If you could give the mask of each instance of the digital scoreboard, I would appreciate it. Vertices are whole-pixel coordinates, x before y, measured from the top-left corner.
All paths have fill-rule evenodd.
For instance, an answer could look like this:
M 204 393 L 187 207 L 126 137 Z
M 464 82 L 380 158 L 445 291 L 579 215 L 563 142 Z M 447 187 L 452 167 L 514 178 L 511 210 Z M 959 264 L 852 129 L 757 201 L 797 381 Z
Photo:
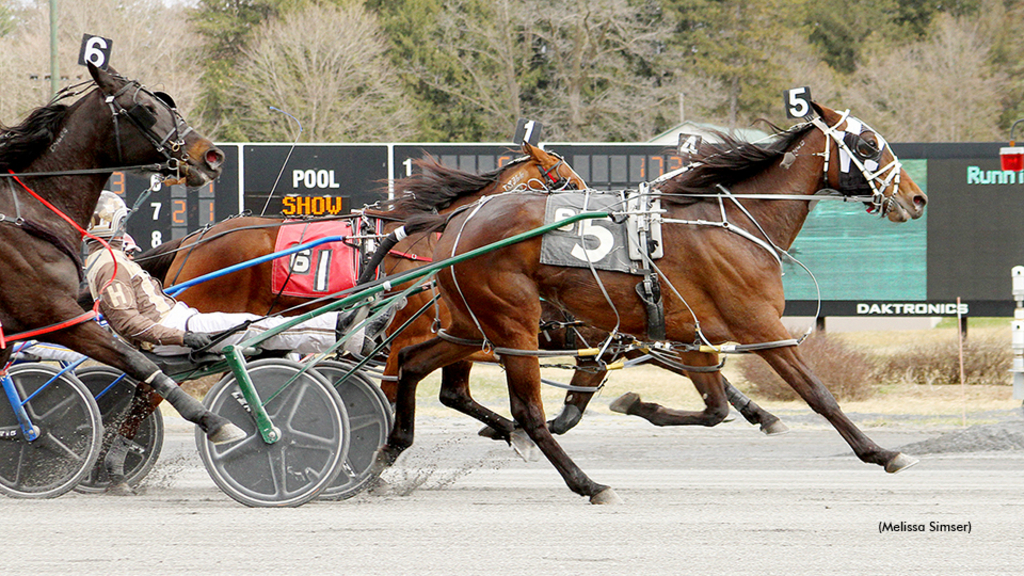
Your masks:
M 1010 268 L 1024 264 L 1024 243 L 1019 224 L 1024 221 L 1024 173 L 1000 170 L 998 143 L 892 144 L 910 177 L 930 196 L 923 218 L 899 225 L 866 212 L 861 204 L 822 201 L 814 208 L 789 252 L 811 270 L 813 278 L 799 266 L 788 263 L 782 268 L 788 314 L 804 316 L 816 313 L 819 287 L 822 316 L 944 316 L 960 314 L 979 316 L 1011 316 L 1015 305 L 1010 295 Z M 386 193 L 389 179 L 406 177 L 415 170 L 414 161 L 428 154 L 448 166 L 475 173 L 490 172 L 523 155 L 519 147 L 511 144 L 389 144 L 221 144 L 226 155 L 225 170 L 218 180 L 196 191 L 167 185 L 140 203 L 127 228 L 142 248 L 146 249 L 241 212 L 291 217 L 340 215 L 376 202 Z M 653 144 L 607 144 L 545 143 L 541 146 L 562 156 L 592 187 L 605 190 L 630 189 L 682 166 L 686 160 L 675 149 Z M 148 178 L 116 172 L 107 187 L 122 196 L 132 208 L 148 185 Z
M 243 179 L 243 206 L 255 215 L 272 215 L 289 217 L 342 215 L 380 200 L 386 193 L 389 174 L 389 151 L 387 145 L 350 145 L 340 144 L 298 145 L 247 144 L 242 146 L 244 174 Z
M 587 184 L 593 188 L 603 190 L 618 190 L 636 188 L 640 183 L 650 181 L 664 174 L 681 168 L 684 164 L 684 158 L 673 148 L 662 145 L 644 144 L 584 144 L 552 143 L 544 145 L 545 150 L 553 151 L 564 158 Z
M 524 156 L 520 148 L 510 144 L 394 144 L 393 151 L 394 178 L 401 178 L 412 175 L 414 171 L 414 161 L 429 155 L 449 167 L 472 173 L 484 173 L 494 171 L 516 158 Z

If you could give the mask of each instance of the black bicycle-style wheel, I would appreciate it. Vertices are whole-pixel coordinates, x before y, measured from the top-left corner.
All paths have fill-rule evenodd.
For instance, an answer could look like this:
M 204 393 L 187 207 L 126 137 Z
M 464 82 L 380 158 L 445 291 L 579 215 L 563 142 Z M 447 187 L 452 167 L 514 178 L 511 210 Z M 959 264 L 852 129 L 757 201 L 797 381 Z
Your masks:
M 96 399 L 104 424 L 107 429 L 101 455 L 105 454 L 120 424 L 120 419 L 126 415 L 135 394 L 135 382 L 127 377 L 120 371 L 107 366 L 88 366 L 77 370 L 76 375 L 90 391 Z M 133 488 L 139 485 L 154 467 L 162 449 L 164 437 L 164 424 L 161 412 L 156 410 L 142 421 L 135 436 L 130 440 L 129 449 L 124 466 L 127 483 Z M 103 493 L 110 487 L 110 479 L 102 459 L 98 458 L 96 464 L 74 489 L 80 493 Z
M 348 455 L 335 481 L 320 494 L 319 498 L 337 500 L 350 498 L 368 487 L 380 474 L 370 472 L 376 452 L 386 441 L 393 424 L 393 415 L 386 397 L 375 382 L 362 371 L 355 372 L 346 379 L 345 375 L 352 369 L 349 365 L 335 361 L 323 361 L 314 368 L 335 387 L 345 404 L 349 420 L 350 441 Z
M 23 405 L 39 436 L 30 442 L 22 432 L 13 408 L 5 395 L 0 401 L 0 492 L 16 498 L 53 498 L 72 490 L 91 470 L 96 460 L 102 441 L 103 429 L 100 411 L 88 389 L 70 372 L 61 375 L 57 368 L 43 363 L 23 363 L 10 368 L 9 374 L 20 397 L 27 400 Z
M 240 442 L 216 446 L 209 442 L 203 432 L 197 429 L 196 440 L 200 455 L 211 477 L 221 490 L 240 503 L 254 507 L 275 507 L 298 506 L 316 497 L 334 480 L 347 456 L 349 442 L 347 413 L 344 404 L 335 389 L 317 372 L 309 370 L 295 378 L 302 368 L 301 364 L 281 359 L 267 359 L 248 363 L 247 372 L 280 437 L 275 443 L 264 442 L 233 374 L 227 376 L 212 388 L 203 402 L 214 413 L 227 418 L 250 435 Z

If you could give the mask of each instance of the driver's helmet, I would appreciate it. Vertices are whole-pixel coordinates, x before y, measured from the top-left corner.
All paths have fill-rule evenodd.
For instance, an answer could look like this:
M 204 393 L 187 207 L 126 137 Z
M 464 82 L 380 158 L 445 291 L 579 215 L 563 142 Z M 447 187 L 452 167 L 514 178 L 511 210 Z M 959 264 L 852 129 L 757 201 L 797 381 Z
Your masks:
M 110 239 L 116 234 L 124 234 L 124 226 L 128 216 L 128 210 L 124 201 L 115 193 L 105 190 L 101 194 L 88 229 L 91 234 L 99 238 Z
M 122 240 L 122 248 L 125 253 L 129 255 L 132 255 L 138 252 L 142 252 L 142 250 L 135 241 L 131 235 L 124 233 Z

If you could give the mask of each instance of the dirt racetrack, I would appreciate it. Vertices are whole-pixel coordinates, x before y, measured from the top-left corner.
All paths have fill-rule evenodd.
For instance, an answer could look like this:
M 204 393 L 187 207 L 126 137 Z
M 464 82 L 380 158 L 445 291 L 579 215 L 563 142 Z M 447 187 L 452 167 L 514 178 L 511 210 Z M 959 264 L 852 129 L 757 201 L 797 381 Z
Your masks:
M 1018 410 L 998 415 L 998 423 L 967 430 L 935 429 L 910 422 L 866 431 L 884 447 L 918 446 L 922 463 L 896 476 L 857 461 L 835 431 L 810 412 L 784 414 L 794 431 L 768 439 L 741 420 L 710 429 L 661 429 L 631 418 L 593 413 L 561 443 L 594 480 L 615 486 L 625 505 L 600 508 L 570 493 L 547 462 L 522 463 L 509 448 L 476 436 L 477 425 L 463 416 L 420 416 L 417 443 L 387 475 L 389 490 L 338 502 L 315 501 L 296 509 L 246 509 L 218 491 L 196 455 L 190 430 L 181 420 L 169 419 L 164 454 L 137 497 L 71 494 L 48 501 L 0 499 L 0 514 L 9 529 L 0 553 L 0 573 L 104 575 L 133 574 L 367 574 L 461 575 L 612 574 L 807 575 L 836 574 L 1024 574 L 1019 554 L 1024 544 L 1024 454 L 1020 445 L 993 447 L 989 441 L 1000 427 L 1007 437 L 1020 437 L 1021 417 Z M 953 434 L 958 447 L 966 448 L 971 434 L 980 439 L 976 450 L 943 450 L 939 444 Z M 923 454 L 928 442 L 936 443 L 932 454 Z M 909 529 L 880 531 L 886 524 Z M 964 531 L 934 531 L 939 525 Z

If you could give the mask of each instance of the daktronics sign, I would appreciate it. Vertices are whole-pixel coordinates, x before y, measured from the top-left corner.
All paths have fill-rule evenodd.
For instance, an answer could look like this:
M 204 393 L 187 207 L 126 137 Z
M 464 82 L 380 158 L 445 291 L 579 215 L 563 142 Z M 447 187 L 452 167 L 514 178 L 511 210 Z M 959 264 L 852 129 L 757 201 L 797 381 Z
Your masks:
M 959 304 L 954 303 L 857 303 L 856 308 L 857 315 L 869 315 L 890 316 L 894 315 L 915 316 L 969 315 L 969 306 L 963 303 Z
M 787 262 L 782 267 L 788 315 L 814 315 L 820 287 L 822 316 L 950 316 L 958 313 L 979 316 L 1012 316 L 1015 305 L 1011 297 L 1011 267 L 1024 264 L 1024 173 L 999 170 L 999 143 L 893 144 L 908 174 L 930 197 L 923 218 L 899 225 L 865 212 L 863 206 L 854 203 L 818 202 L 789 252 L 813 272 L 813 280 L 799 265 Z M 291 217 L 339 215 L 380 200 L 390 178 L 402 178 L 416 169 L 413 161 L 428 154 L 450 166 L 478 174 L 495 170 L 521 154 L 515 146 L 500 144 L 393 144 L 267 144 L 221 145 L 229 157 L 222 178 L 197 192 L 165 188 L 141 206 L 128 229 L 146 248 L 239 212 Z M 632 188 L 676 167 L 681 160 L 674 150 L 651 144 L 580 144 L 556 143 L 542 145 L 562 155 L 592 187 L 615 190 Z M 116 185 L 131 206 L 147 183 L 120 175 Z

